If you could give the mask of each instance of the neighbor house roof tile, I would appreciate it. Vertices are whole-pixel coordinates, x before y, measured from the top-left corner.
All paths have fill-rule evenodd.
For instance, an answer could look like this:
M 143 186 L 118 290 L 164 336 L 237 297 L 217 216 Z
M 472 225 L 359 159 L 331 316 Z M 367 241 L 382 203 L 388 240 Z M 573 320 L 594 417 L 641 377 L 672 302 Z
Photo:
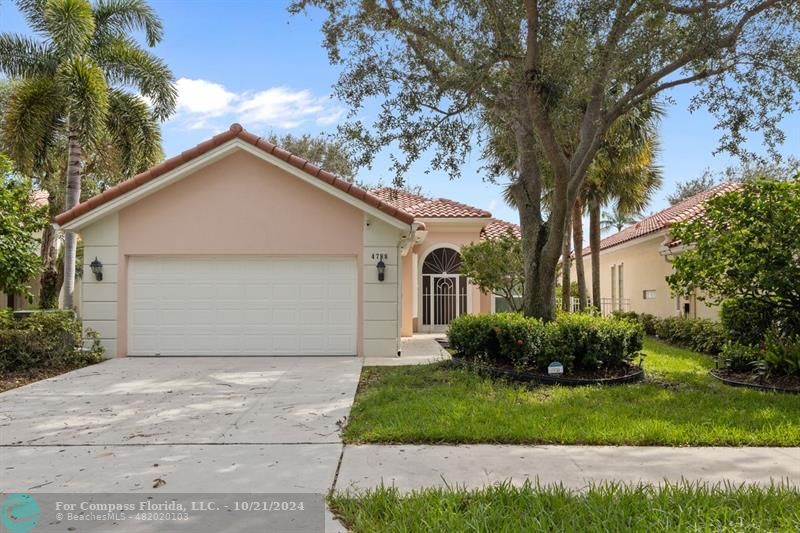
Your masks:
M 485 226 L 481 232 L 481 237 L 485 240 L 491 240 L 500 238 L 510 233 L 517 238 L 521 238 L 521 233 L 519 225 L 496 219 L 491 219 L 491 221 Z
M 607 249 L 638 238 L 669 228 L 672 224 L 695 219 L 703 214 L 706 201 L 719 195 L 739 189 L 740 185 L 735 182 L 726 182 L 686 199 L 655 214 L 647 217 L 623 229 L 619 232 L 602 239 L 600 243 L 600 250 Z M 583 249 L 583 255 L 588 255 L 591 249 L 587 247 Z
M 233 124 L 228 130 L 217 135 L 180 154 L 161 163 L 144 172 L 118 184 L 99 195 L 95 196 L 60 214 L 55 219 L 56 223 L 63 225 L 92 210 L 198 157 L 227 142 L 237 138 L 289 163 L 304 172 L 322 181 L 333 185 L 354 197 L 407 224 L 414 222 L 415 215 L 386 201 L 363 189 L 311 164 L 306 160 L 278 147 L 273 144 L 246 131 L 238 124 Z

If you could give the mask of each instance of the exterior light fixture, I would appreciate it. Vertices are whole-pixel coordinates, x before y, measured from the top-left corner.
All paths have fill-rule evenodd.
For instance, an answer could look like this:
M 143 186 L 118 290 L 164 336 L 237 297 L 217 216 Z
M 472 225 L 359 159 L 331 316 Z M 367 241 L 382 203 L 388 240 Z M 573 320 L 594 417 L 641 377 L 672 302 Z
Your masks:
M 388 254 L 382 253 L 372 254 L 372 260 L 378 259 L 376 266 L 378 274 L 378 281 L 383 282 L 385 278 L 386 265 L 383 260 L 388 258 Z
M 91 262 L 90 266 L 93 274 L 94 274 L 97 281 L 102 281 L 103 277 L 102 271 L 103 265 L 96 256 L 94 261 Z
M 379 260 L 376 266 L 378 274 L 378 281 L 383 282 L 385 278 L 385 272 L 386 266 L 383 260 L 381 260 L 383 259 Z

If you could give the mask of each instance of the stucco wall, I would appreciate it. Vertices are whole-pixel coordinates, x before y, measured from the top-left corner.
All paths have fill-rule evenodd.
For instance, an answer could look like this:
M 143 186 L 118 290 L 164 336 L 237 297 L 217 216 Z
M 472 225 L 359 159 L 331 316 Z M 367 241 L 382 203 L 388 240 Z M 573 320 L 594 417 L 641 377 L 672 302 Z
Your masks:
M 363 231 L 363 307 L 363 355 L 367 357 L 381 357 L 396 356 L 399 349 L 400 319 L 400 298 L 403 284 L 400 274 L 401 257 L 399 245 L 403 232 L 394 227 L 369 215 L 365 215 Z M 376 265 L 382 256 L 386 267 L 384 281 L 379 281 Z
M 658 252 L 664 240 L 664 233 L 658 233 L 650 237 L 644 238 L 604 250 L 600 257 L 600 284 L 601 298 L 612 298 L 612 266 L 623 265 L 623 285 L 621 298 L 629 300 L 629 310 L 641 313 L 648 313 L 662 317 L 676 316 L 683 313 L 685 302 L 690 304 L 690 316 L 714 319 L 718 318 L 718 310 L 707 306 L 692 294 L 688 299 L 683 296 L 676 300 L 665 279 L 672 271 L 672 265 Z M 588 294 L 592 293 L 591 257 L 587 255 L 583 258 L 584 262 Z M 656 290 L 655 299 L 644 299 L 644 290 Z M 574 264 L 571 269 L 572 280 L 576 280 Z
M 118 335 L 117 304 L 119 297 L 119 223 L 117 214 L 112 214 L 99 220 L 81 231 L 81 236 L 84 246 L 83 278 L 80 299 L 80 313 L 84 327 L 96 330 L 100 335 L 102 343 L 106 350 L 106 357 L 113 357 L 119 353 Z M 103 265 L 103 280 L 98 282 L 91 270 L 90 264 L 96 257 Z

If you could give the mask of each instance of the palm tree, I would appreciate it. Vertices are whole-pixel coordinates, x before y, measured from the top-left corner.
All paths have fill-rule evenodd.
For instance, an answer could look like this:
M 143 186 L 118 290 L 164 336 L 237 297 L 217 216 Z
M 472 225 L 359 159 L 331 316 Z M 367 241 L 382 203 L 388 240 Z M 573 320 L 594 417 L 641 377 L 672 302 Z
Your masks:
M 590 222 L 590 239 L 593 305 L 599 306 L 601 300 L 600 289 L 600 244 L 602 227 L 601 214 L 602 204 L 614 203 L 614 212 L 618 215 L 615 225 L 639 212 L 647 206 L 653 193 L 659 189 L 662 183 L 661 169 L 655 163 L 658 152 L 658 125 L 664 110 L 654 101 L 648 101 L 617 120 L 608 133 L 602 149 L 591 165 L 582 194 L 588 206 Z
M 621 211 L 616 207 L 609 211 L 603 211 L 600 223 L 601 231 L 605 232 L 611 229 L 615 229 L 619 232 L 625 227 L 636 222 L 638 219 L 638 213 L 629 213 Z
M 177 97 L 171 72 L 163 62 L 138 44 L 129 34 L 143 30 L 148 47 L 154 47 L 164 35 L 161 22 L 152 9 L 144 0 L 99 0 L 93 5 L 87 0 L 17 0 L 18 7 L 39 39 L 17 34 L 0 34 L 0 70 L 14 81 L 2 119 L 3 140 L 11 155 L 27 174 L 46 161 L 61 142 L 67 146 L 65 209 L 73 208 L 80 200 L 86 149 L 110 144 L 118 150 L 122 170 L 129 174 L 153 163 L 161 154 L 159 121 L 166 119 L 174 111 Z M 65 237 L 64 270 L 64 307 L 72 308 L 75 277 L 76 235 L 68 231 Z M 127 91 L 134 87 L 138 94 Z

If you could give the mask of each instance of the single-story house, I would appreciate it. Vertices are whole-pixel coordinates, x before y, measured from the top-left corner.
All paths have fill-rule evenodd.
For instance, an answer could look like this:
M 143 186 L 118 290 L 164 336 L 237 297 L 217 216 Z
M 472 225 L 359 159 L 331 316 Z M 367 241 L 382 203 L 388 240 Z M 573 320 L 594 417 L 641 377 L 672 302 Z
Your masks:
M 425 331 L 442 331 L 453 317 L 466 312 L 491 312 L 494 298 L 473 287 L 460 273 L 460 246 L 509 231 L 519 232 L 515 225 L 491 218 L 490 212 L 456 202 L 385 188 L 368 192 L 234 125 L 228 130 L 60 214 L 55 220 L 62 229 L 79 233 L 84 245 L 84 267 L 80 313 L 86 327 L 98 330 L 109 355 L 330 355 L 397 356 L 400 350 L 400 336 Z
M 662 317 L 677 316 L 718 319 L 718 309 L 700 300 L 697 293 L 685 295 L 673 295 L 666 281 L 672 270 L 671 260 L 686 249 L 670 237 L 670 228 L 673 224 L 702 216 L 707 199 L 738 189 L 739 185 L 733 181 L 718 185 L 645 218 L 600 241 L 600 279 L 601 309 L 605 315 L 614 310 L 632 311 L 651 314 Z M 582 252 L 587 281 L 587 290 L 591 295 L 591 262 L 590 247 L 585 247 Z M 575 279 L 575 267 L 573 263 L 571 279 Z

